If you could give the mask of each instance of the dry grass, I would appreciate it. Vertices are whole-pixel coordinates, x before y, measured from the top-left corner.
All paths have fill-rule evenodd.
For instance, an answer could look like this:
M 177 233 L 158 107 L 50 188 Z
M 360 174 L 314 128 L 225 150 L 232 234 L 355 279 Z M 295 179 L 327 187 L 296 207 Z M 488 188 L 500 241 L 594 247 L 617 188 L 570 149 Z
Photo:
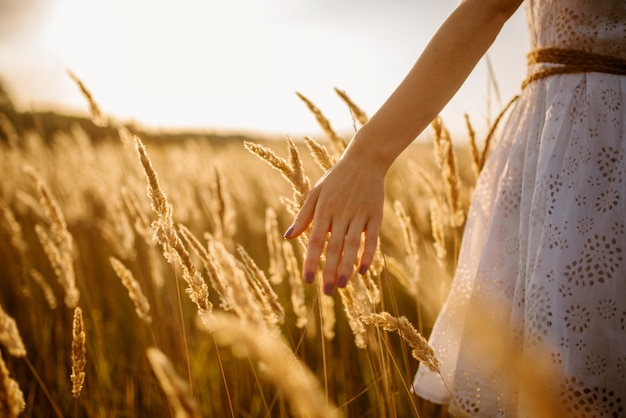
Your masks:
M 0 341 L 11 356 L 1 362 L 0 408 L 9 414 L 22 409 L 30 416 L 165 416 L 262 416 L 386 416 L 446 416 L 445 409 L 418 399 L 409 390 L 419 360 L 437 368 L 437 359 L 424 340 L 445 297 L 454 265 L 475 177 L 470 150 L 454 146 L 441 120 L 436 123 L 434 144 L 415 143 L 392 167 L 387 180 L 386 213 L 375 263 L 365 277 L 356 276 L 332 298 L 324 296 L 318 286 L 303 285 L 300 269 L 306 236 L 297 242 L 285 241 L 280 235 L 304 200 L 311 183 L 335 162 L 345 145 L 313 102 L 299 95 L 328 133 L 328 139 L 230 141 L 219 144 L 192 138 L 173 142 L 159 142 L 137 137 L 125 129 L 113 129 L 114 136 L 96 143 L 78 127 L 46 139 L 34 132 L 13 132 L 3 118 L 4 131 L 10 130 L 10 140 L 0 144 L 0 166 L 3 173 L 0 190 L 0 292 Z M 362 125 L 368 118 L 344 92 L 336 91 Z M 80 82 L 98 124 L 108 123 L 91 95 Z M 479 170 L 482 154 L 474 152 L 474 165 Z
M 82 310 L 77 306 L 74 310 L 72 333 L 72 342 L 71 351 L 72 369 L 71 373 L 72 389 L 72 394 L 75 398 L 79 396 L 82 390 L 85 379 L 86 353 L 86 338 L 83 321 Z

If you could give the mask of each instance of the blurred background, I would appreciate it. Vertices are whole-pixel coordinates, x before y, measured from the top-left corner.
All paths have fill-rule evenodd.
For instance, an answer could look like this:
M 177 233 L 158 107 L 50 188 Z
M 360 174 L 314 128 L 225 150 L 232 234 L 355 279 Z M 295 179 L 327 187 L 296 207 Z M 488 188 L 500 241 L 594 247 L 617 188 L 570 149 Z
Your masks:
M 295 95 L 296 90 L 311 99 L 330 120 L 337 131 L 350 133 L 352 121 L 346 108 L 333 91 L 334 87 L 344 90 L 369 116 L 380 106 L 405 75 L 437 28 L 457 4 L 458 0 L 206 0 L 0 0 L 0 81 L 19 110 L 54 110 L 75 114 L 87 114 L 87 104 L 66 72 L 70 69 L 87 85 L 105 113 L 121 121 L 130 121 L 145 128 L 160 130 L 200 130 L 218 132 L 244 131 L 284 136 L 316 135 L 319 129 L 312 115 Z M 518 90 L 525 73 L 525 55 L 529 48 L 525 28 L 525 15 L 522 7 L 507 24 L 486 58 L 479 63 L 471 77 L 442 114 L 455 139 L 467 137 L 463 113 L 468 113 L 479 135 L 485 132 L 489 122 Z

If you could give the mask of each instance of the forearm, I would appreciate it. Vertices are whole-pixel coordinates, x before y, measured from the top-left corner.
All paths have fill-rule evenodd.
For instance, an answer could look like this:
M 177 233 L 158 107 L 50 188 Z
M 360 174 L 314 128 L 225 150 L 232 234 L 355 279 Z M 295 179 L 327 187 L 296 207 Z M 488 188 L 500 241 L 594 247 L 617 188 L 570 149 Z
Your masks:
M 384 104 L 355 136 L 346 151 L 346 155 L 356 154 L 365 161 L 385 171 L 398 156 L 429 124 L 458 90 L 494 40 L 505 22 L 520 4 L 522 0 L 466 0 L 457 7 L 433 37 L 406 77 Z

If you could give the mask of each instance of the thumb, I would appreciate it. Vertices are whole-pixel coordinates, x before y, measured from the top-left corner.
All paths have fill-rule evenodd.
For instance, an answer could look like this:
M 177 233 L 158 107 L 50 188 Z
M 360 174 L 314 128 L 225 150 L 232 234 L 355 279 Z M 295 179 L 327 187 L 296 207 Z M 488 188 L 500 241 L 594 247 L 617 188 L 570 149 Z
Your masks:
M 283 235 L 285 239 L 297 238 L 303 231 L 305 231 L 313 219 L 317 198 L 319 194 L 318 190 L 314 187 L 308 194 L 302 206 L 296 215 L 293 222 Z

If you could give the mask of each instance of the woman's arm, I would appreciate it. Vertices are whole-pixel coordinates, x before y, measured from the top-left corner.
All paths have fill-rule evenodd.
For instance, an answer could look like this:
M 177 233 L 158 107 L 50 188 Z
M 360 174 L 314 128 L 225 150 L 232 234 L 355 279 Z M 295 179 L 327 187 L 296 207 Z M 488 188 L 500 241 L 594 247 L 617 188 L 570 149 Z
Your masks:
M 328 244 L 323 275 L 325 293 L 331 294 L 335 286 L 343 287 L 353 272 L 362 234 L 365 233 L 364 249 L 358 271 L 363 274 L 371 263 L 382 221 L 383 189 L 384 178 L 389 167 L 398 156 L 428 125 L 457 91 L 497 36 L 502 26 L 520 5 L 523 0 L 464 0 L 441 26 L 405 78 L 384 104 L 356 134 L 335 166 L 328 171 L 312 189 L 291 226 L 285 234 L 286 239 L 298 236 L 313 222 L 311 234 L 303 267 L 304 281 L 313 282 L 326 240 Z

